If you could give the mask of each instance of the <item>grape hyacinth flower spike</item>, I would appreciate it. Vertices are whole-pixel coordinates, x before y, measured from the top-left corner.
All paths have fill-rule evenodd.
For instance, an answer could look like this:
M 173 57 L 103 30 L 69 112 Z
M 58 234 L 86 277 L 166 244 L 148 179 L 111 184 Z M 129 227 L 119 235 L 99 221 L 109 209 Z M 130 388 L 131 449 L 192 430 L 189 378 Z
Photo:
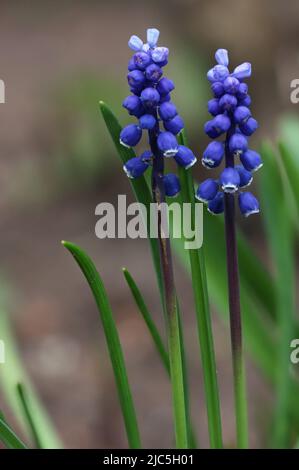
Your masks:
M 175 197 L 180 192 L 180 182 L 176 174 L 171 173 L 165 174 L 164 169 L 166 160 L 172 159 L 182 168 L 188 169 L 196 162 L 196 158 L 191 150 L 185 146 L 178 143 L 177 136 L 184 127 L 184 123 L 171 99 L 171 93 L 175 87 L 172 80 L 163 75 L 164 69 L 168 62 L 169 50 L 165 47 L 158 46 L 159 30 L 150 27 L 147 31 L 147 42 L 145 43 L 135 35 L 131 37 L 128 44 L 134 53 L 129 61 L 127 78 L 131 94 L 124 99 L 123 106 L 136 121 L 123 128 L 120 134 L 120 144 L 129 147 L 135 147 L 140 141 L 145 131 L 148 137 L 149 149 L 140 155 L 127 161 L 124 166 L 124 170 L 129 178 L 137 178 L 150 168 L 152 169 L 152 188 L 153 200 L 156 204 L 157 212 L 161 211 L 161 203 L 165 202 L 165 197 Z M 164 238 L 161 217 L 157 217 L 158 223 L 158 239 L 164 288 L 163 291 L 168 339 L 176 439 L 178 448 L 186 448 L 188 444 L 187 427 L 187 413 L 182 365 L 178 309 L 176 296 L 169 238 Z
M 168 47 L 158 47 L 159 31 L 151 27 L 147 32 L 147 42 L 145 43 L 134 34 L 127 43 L 134 53 L 129 61 L 127 78 L 131 94 L 124 99 L 123 106 L 129 114 L 137 119 L 136 123 L 130 124 L 123 128 L 120 135 L 120 144 L 129 147 L 135 147 L 140 141 L 144 131 L 148 133 L 150 150 L 137 157 L 130 159 L 124 166 L 124 170 L 129 178 L 138 178 L 151 166 L 154 173 L 161 173 L 160 184 L 166 196 L 173 197 L 177 195 L 180 190 L 180 182 L 176 175 L 172 173 L 164 176 L 164 158 L 174 158 L 177 164 L 187 169 L 196 163 L 196 157 L 190 149 L 178 143 L 176 136 L 184 128 L 184 123 L 171 99 L 171 93 L 175 87 L 173 81 L 163 75 L 163 68 L 167 65 L 169 53 Z M 164 129 L 160 129 L 162 122 Z
M 214 55 L 217 63 L 207 74 L 214 97 L 208 102 L 208 110 L 213 117 L 205 125 L 205 132 L 212 139 L 218 139 L 211 142 L 203 153 L 202 162 L 205 167 L 209 169 L 220 166 L 223 160 L 225 166 L 218 179 L 209 178 L 198 186 L 196 196 L 199 200 L 207 204 L 209 212 L 213 214 L 225 213 L 225 221 L 229 299 L 232 350 L 234 377 L 236 424 L 238 446 L 244 448 L 248 446 L 248 432 L 246 398 L 245 371 L 243 353 L 239 279 L 235 221 L 235 194 L 238 194 L 238 203 L 241 214 L 246 217 L 259 212 L 259 202 L 252 193 L 243 189 L 251 184 L 253 177 L 252 173 L 258 170 L 262 165 L 261 157 L 257 152 L 249 148 L 249 137 L 258 129 L 258 123 L 252 116 L 250 108 L 251 101 L 245 80 L 251 76 L 251 64 L 247 62 L 240 65 L 230 72 L 228 68 L 229 58 L 227 50 L 219 48 Z

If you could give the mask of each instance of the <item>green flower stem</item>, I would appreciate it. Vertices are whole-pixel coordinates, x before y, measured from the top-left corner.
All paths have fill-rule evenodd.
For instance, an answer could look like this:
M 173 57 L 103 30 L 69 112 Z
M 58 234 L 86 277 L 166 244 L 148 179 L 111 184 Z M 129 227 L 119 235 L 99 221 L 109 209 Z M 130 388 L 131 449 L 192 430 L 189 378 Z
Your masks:
M 237 447 L 243 449 L 248 448 L 248 422 L 247 409 L 246 386 L 244 356 L 243 352 L 242 329 L 240 297 L 240 287 L 238 261 L 236 233 L 235 212 L 235 198 L 234 194 L 225 193 L 224 200 L 225 224 L 226 243 L 227 265 L 229 304 L 233 370 L 234 380 L 235 409 L 237 440 Z M 226 167 L 234 167 L 234 157 L 228 148 L 229 137 L 230 133 L 228 133 L 225 146 L 226 162 Z M 234 129 L 230 130 L 233 134 Z
M 203 247 L 200 249 L 188 249 L 189 255 L 194 296 L 198 333 L 201 353 L 207 409 L 210 442 L 211 448 L 222 448 L 223 445 L 222 440 L 221 415 L 217 375 L 213 338 L 209 306 L 204 256 Z M 192 203 L 192 223 L 194 227 L 195 207 L 194 186 L 191 171 L 179 167 L 179 174 L 181 185 L 181 190 L 182 202 Z M 179 137 L 181 143 L 186 145 L 186 138 L 182 132 Z
M 164 158 L 157 147 L 157 135 L 158 129 L 149 132 L 150 145 L 154 156 L 153 162 L 152 183 L 153 200 L 157 205 L 157 222 L 158 240 L 163 281 L 164 303 L 166 315 L 166 321 L 169 355 L 173 406 L 175 426 L 176 447 L 183 449 L 188 447 L 188 432 L 186 411 L 185 382 L 181 344 L 181 337 L 179 315 L 176 294 L 169 237 L 164 236 L 165 227 L 163 227 L 161 204 L 165 203 L 165 196 L 163 180 L 164 170 Z

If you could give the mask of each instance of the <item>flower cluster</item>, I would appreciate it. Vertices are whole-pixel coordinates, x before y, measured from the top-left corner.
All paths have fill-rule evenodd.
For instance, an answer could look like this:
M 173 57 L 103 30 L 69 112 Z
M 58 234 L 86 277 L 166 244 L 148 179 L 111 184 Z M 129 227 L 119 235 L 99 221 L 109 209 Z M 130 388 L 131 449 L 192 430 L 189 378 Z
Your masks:
M 141 139 L 143 130 L 155 135 L 157 151 L 165 157 L 173 157 L 177 164 L 187 169 L 196 162 L 196 158 L 189 148 L 178 144 L 176 136 L 184 127 L 183 119 L 179 116 L 175 105 L 171 101 L 171 93 L 175 87 L 173 81 L 163 75 L 163 68 L 168 62 L 169 49 L 165 47 L 158 47 L 159 30 L 152 28 L 147 30 L 147 43 L 144 44 L 138 36 L 131 36 L 128 45 L 135 52 L 129 61 L 127 78 L 131 93 L 123 102 L 123 106 L 130 114 L 138 119 L 138 123 L 128 125 L 122 129 L 120 136 L 120 144 L 129 147 L 135 147 Z M 152 150 L 143 152 L 140 156 L 130 159 L 124 166 L 125 173 L 131 178 L 137 178 L 143 174 L 151 164 L 156 155 L 153 155 Z M 175 196 L 180 190 L 179 180 L 176 175 L 170 173 L 164 176 L 164 182 L 165 194 L 170 197 Z M 160 122 L 163 122 L 164 130 L 160 129 Z
M 248 138 L 254 133 L 258 126 L 257 121 L 252 117 L 250 109 L 251 100 L 248 91 L 248 86 L 243 80 L 251 76 L 251 63 L 244 63 L 236 67 L 231 74 L 228 68 L 229 61 L 226 49 L 218 49 L 215 55 L 217 63 L 207 74 L 214 97 L 208 103 L 208 111 L 214 117 L 205 124 L 205 132 L 212 139 L 216 139 L 226 133 L 225 141 L 219 140 L 214 140 L 208 145 L 203 154 L 202 163 L 208 169 L 219 167 L 225 155 L 226 168 L 221 173 L 219 180 L 207 179 L 199 186 L 196 195 L 199 200 L 208 204 L 208 210 L 214 214 L 218 214 L 224 212 L 224 193 L 234 193 L 252 183 L 252 173 L 262 166 L 261 156 L 256 152 L 248 148 Z M 246 216 L 259 212 L 259 201 L 249 192 L 239 191 L 238 200 L 241 213 Z M 240 158 L 240 164 L 234 165 L 235 156 Z

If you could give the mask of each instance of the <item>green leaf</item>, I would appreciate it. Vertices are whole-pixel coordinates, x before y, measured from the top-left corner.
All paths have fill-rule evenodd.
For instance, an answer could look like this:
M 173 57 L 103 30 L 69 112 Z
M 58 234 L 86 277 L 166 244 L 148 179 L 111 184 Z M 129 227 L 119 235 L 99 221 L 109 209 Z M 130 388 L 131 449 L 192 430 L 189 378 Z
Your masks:
M 189 255 L 191 270 L 191 275 L 195 305 L 198 334 L 200 346 L 206 398 L 209 429 L 211 448 L 222 448 L 223 445 L 222 440 L 221 415 L 215 356 L 208 295 L 207 286 L 207 281 L 203 248 L 187 250 Z M 181 185 L 181 203 L 187 203 L 192 205 L 192 228 L 195 229 L 195 208 L 194 185 L 191 170 L 186 170 L 179 166 L 179 174 Z M 179 140 L 182 145 L 186 145 L 186 138 L 183 132 L 179 135 Z
M 153 320 L 151 316 L 141 293 L 137 285 L 132 276 L 126 268 L 123 268 L 124 276 L 134 298 L 137 306 L 147 326 L 163 365 L 169 377 L 170 377 L 170 366 L 168 353 L 165 347 L 157 327 Z M 191 423 L 190 413 L 188 412 L 189 408 L 188 402 L 186 406 L 187 412 L 187 420 L 190 448 L 197 448 L 198 446 L 197 440 L 194 429 Z M 185 381 L 185 395 L 187 395 L 188 400 L 188 385 Z M 183 364 L 184 374 L 186 374 L 186 364 Z M 183 350 L 183 361 L 185 358 L 185 354 Z M 181 342 L 183 346 L 183 338 Z M 186 375 L 184 379 L 186 382 Z
M 127 269 L 123 267 L 123 273 L 126 281 L 129 287 L 133 297 L 142 316 L 147 326 L 152 338 L 160 357 L 163 364 L 169 376 L 170 373 L 170 367 L 168 353 L 164 345 L 163 341 L 155 324 L 150 314 L 143 298 L 140 291 L 133 278 Z
M 284 194 L 282 176 L 277 161 L 277 155 L 268 144 L 264 144 L 262 148 L 262 155 L 266 170 L 260 174 L 260 193 L 262 205 L 263 220 L 265 221 L 265 227 L 275 271 L 275 288 L 273 293 L 275 297 L 279 337 L 276 378 L 276 404 L 274 417 L 273 442 L 274 446 L 279 448 L 288 446 L 290 437 L 290 416 L 288 412 L 292 391 L 292 378 L 290 373 L 289 350 L 291 340 L 296 336 L 295 323 L 295 261 L 292 224 L 286 207 L 288 201 Z
M 3 416 L 1 412 L 0 421 L 0 440 L 7 448 L 12 449 L 27 449 L 26 445 L 21 440 L 9 426 L 3 418 Z
M 131 448 L 141 448 L 140 439 L 136 414 L 127 375 L 125 363 L 121 345 L 110 305 L 103 282 L 92 261 L 84 252 L 81 248 L 69 242 L 63 241 L 62 243 L 72 255 L 83 273 L 91 289 L 99 311 L 114 373 L 118 393 L 129 444 Z
M 21 404 L 23 408 L 24 412 L 28 425 L 28 427 L 31 431 L 32 440 L 33 440 L 35 447 L 41 449 L 42 447 L 42 440 L 39 435 L 38 430 L 35 423 L 35 419 L 30 406 L 30 402 L 29 402 L 25 388 L 23 384 L 19 383 L 16 388 L 17 388 L 17 393 L 20 399 Z
M 0 366 L 0 383 L 6 399 L 25 432 L 29 434 L 31 430 L 28 426 L 28 422 L 24 413 L 24 411 L 16 392 L 16 384 L 20 382 L 26 386 L 28 403 L 30 403 L 30 408 L 35 420 L 35 424 L 41 441 L 42 448 L 61 448 L 61 443 L 51 422 L 32 385 L 23 367 L 14 341 L 7 315 L 2 310 L 0 313 L 0 326 L 1 338 L 4 342 L 5 346 L 5 363 Z

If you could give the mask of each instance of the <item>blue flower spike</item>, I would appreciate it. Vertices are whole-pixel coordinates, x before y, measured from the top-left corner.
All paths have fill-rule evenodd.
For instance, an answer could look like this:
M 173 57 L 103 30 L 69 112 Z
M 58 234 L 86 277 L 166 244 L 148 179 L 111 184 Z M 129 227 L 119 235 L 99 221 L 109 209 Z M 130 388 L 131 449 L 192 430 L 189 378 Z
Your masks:
M 160 31 L 155 28 L 148 28 L 146 34 L 146 42 L 134 35 L 130 38 L 128 44 L 133 53 L 128 63 L 128 70 L 127 79 L 131 94 L 124 99 L 123 106 L 129 114 L 137 119 L 137 123 L 130 124 L 123 128 L 120 134 L 120 143 L 127 147 L 134 147 L 140 142 L 144 130 L 148 135 L 149 145 L 153 149 L 153 138 L 158 157 L 173 158 L 178 165 L 188 170 L 196 161 L 196 157 L 189 148 L 179 145 L 176 137 L 184 127 L 184 122 L 171 98 L 171 93 L 175 87 L 174 82 L 163 74 L 169 57 L 169 48 L 158 45 Z M 130 159 L 124 166 L 124 170 L 129 178 L 138 178 L 150 167 L 152 167 L 156 156 L 150 151 L 146 151 L 141 156 Z M 172 173 L 167 173 L 163 178 L 165 193 L 167 197 L 174 197 L 180 190 L 179 179 Z M 216 120 L 212 125 L 213 133 L 223 132 L 229 127 L 230 122 L 226 116 L 218 118 L 218 108 L 214 110 Z M 216 70 L 216 76 L 221 78 L 227 75 L 227 69 L 226 65 L 228 59 L 224 52 L 219 54 L 218 60 L 219 70 Z M 214 160 L 216 166 L 224 151 L 222 146 Z
M 221 165 L 222 161 L 225 161 L 225 167 L 220 174 L 219 181 L 209 178 L 199 185 L 196 195 L 197 199 L 208 204 L 208 211 L 214 214 L 221 214 L 224 210 L 224 194 L 238 194 L 240 212 L 246 217 L 259 212 L 259 204 L 256 198 L 249 192 L 242 192 L 242 189 L 250 185 L 253 179 L 252 173 L 262 167 L 262 161 L 260 155 L 249 147 L 249 138 L 258 128 L 258 123 L 252 115 L 250 108 L 251 99 L 248 93 L 248 84 L 244 81 L 251 76 L 251 66 L 250 62 L 245 62 L 235 68 L 233 72 L 229 71 L 229 57 L 227 49 L 218 49 L 215 54 L 216 65 L 208 71 L 207 76 L 210 83 L 213 96 L 208 103 L 208 111 L 212 117 L 204 126 L 205 132 L 212 140 L 203 152 L 202 163 L 207 169 L 212 169 Z

